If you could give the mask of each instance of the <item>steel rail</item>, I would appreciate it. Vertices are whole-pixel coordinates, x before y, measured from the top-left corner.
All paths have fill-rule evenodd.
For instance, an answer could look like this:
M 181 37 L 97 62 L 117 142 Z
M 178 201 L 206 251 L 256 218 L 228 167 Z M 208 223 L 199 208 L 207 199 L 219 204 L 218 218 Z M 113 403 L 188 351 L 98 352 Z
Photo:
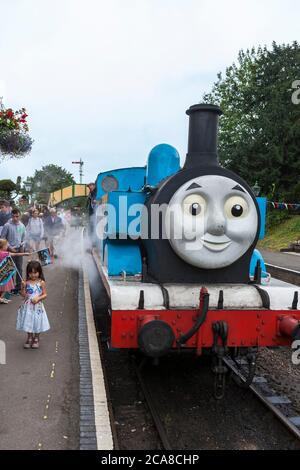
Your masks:
M 255 395 L 266 407 L 272 411 L 272 412 L 299 441 L 300 439 L 300 428 L 293 423 L 288 416 L 287 416 L 278 408 L 272 403 L 267 398 L 272 398 L 264 395 L 262 391 L 252 383 L 249 388 Z M 232 359 L 228 358 L 222 358 L 227 367 L 235 373 L 241 380 L 245 382 L 245 377 L 239 372 Z M 266 383 L 268 383 L 266 379 Z M 258 376 L 255 377 L 258 378 Z
M 133 362 L 135 371 L 147 404 L 153 420 L 164 450 L 172 450 L 172 447 L 167 436 L 165 429 L 160 418 L 153 399 L 150 392 L 147 387 L 143 379 L 140 367 L 138 365 L 134 359 Z

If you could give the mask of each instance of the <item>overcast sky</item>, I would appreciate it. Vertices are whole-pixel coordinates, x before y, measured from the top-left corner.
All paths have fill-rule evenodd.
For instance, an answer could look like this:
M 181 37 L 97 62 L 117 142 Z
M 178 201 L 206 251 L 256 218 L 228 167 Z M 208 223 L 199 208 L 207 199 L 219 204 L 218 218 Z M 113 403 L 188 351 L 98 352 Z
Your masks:
M 188 119 L 184 112 L 189 106 L 200 101 L 203 93 L 210 90 L 218 72 L 222 71 L 236 59 L 239 50 L 261 45 L 270 46 L 273 40 L 279 43 L 288 43 L 299 39 L 300 21 L 300 3 L 295 0 L 119 0 L 0 0 L 1 33 L 0 38 L 0 96 L 4 97 L 4 106 L 16 108 L 26 107 L 29 115 L 30 134 L 35 140 L 31 154 L 20 160 L 11 160 L 0 163 L 0 179 L 30 176 L 44 165 L 52 163 L 65 167 L 78 179 L 78 169 L 71 162 L 81 157 L 84 161 L 84 182 L 94 180 L 100 171 L 127 166 L 143 166 L 152 147 L 161 142 L 172 144 L 179 150 L 183 163 L 186 151 Z

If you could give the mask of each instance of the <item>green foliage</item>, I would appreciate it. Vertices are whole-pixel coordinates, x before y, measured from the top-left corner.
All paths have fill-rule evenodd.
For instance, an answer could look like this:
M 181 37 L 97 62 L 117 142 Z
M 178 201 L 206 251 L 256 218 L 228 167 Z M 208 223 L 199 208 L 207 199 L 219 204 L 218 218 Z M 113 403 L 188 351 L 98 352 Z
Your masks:
M 295 201 L 300 203 L 300 181 L 291 189 L 290 190 L 290 195 L 291 193 L 290 199 L 294 200 Z
M 53 164 L 45 166 L 40 170 L 36 170 L 34 176 L 28 179 L 32 181 L 32 192 L 36 194 L 38 202 L 47 202 L 49 194 L 52 192 L 72 184 L 76 182 L 75 181 L 73 175 L 63 168 Z
M 219 72 L 218 80 L 214 85 L 211 93 L 204 95 L 204 101 L 220 105 L 224 113 L 220 120 L 219 150 L 220 160 L 223 165 L 239 174 L 252 186 L 257 180 L 262 189 L 263 194 L 271 193 L 275 200 L 282 198 L 289 202 L 300 202 L 294 198 L 299 196 L 300 190 L 298 181 L 300 172 L 300 105 L 292 104 L 293 82 L 299 78 L 300 60 L 300 45 L 296 41 L 290 45 L 278 45 L 274 42 L 270 51 L 266 47 L 239 52 L 237 63 L 227 68 L 224 77 Z
M 275 225 L 267 230 L 265 239 L 260 241 L 257 248 L 265 248 L 273 250 L 279 250 L 287 247 L 293 242 L 300 239 L 300 215 L 296 215 L 294 216 L 290 216 L 289 219 Z M 273 211 L 279 213 L 279 214 L 285 211 Z
M 292 217 L 288 210 L 269 210 L 267 211 L 266 222 L 266 228 L 267 230 L 277 226 L 284 222 Z
M 13 181 L 9 180 L 0 180 L 0 192 L 1 196 L 3 196 L 9 198 L 11 197 L 11 193 L 16 190 L 17 186 L 16 185 Z

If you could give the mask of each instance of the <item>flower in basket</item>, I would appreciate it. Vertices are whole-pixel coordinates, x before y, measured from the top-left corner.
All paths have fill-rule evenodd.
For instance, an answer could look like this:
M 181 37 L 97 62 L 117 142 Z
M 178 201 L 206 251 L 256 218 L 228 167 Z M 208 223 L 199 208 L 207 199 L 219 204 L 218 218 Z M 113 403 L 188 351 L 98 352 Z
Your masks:
M 25 108 L 15 111 L 10 108 L 6 109 L 2 106 L 0 109 L 0 153 L 3 155 L 10 155 L 16 158 L 24 156 L 31 151 L 33 141 L 28 134 L 29 129 L 26 118 L 28 117 Z
M 28 132 L 29 128 L 26 120 L 27 116 L 25 107 L 20 110 L 14 112 L 11 108 L 7 109 L 0 109 L 0 131 L 7 130 L 17 130 L 23 132 Z
M 24 156 L 31 151 L 32 147 L 33 141 L 29 135 L 27 134 L 12 131 L 10 132 L 6 132 L 0 133 L 0 150 L 3 155 L 10 155 L 14 157 L 20 157 Z

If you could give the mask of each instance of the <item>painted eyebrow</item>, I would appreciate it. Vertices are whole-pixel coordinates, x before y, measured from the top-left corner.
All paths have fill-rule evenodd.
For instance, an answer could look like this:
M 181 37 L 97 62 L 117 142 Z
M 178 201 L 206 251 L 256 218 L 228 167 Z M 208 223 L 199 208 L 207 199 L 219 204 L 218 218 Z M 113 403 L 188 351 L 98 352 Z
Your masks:
M 203 186 L 201 186 L 196 183 L 192 183 L 186 190 L 187 191 L 193 189 L 200 188 Z
M 237 190 L 245 193 L 244 189 L 240 186 L 238 185 L 237 185 L 231 189 L 233 190 Z

